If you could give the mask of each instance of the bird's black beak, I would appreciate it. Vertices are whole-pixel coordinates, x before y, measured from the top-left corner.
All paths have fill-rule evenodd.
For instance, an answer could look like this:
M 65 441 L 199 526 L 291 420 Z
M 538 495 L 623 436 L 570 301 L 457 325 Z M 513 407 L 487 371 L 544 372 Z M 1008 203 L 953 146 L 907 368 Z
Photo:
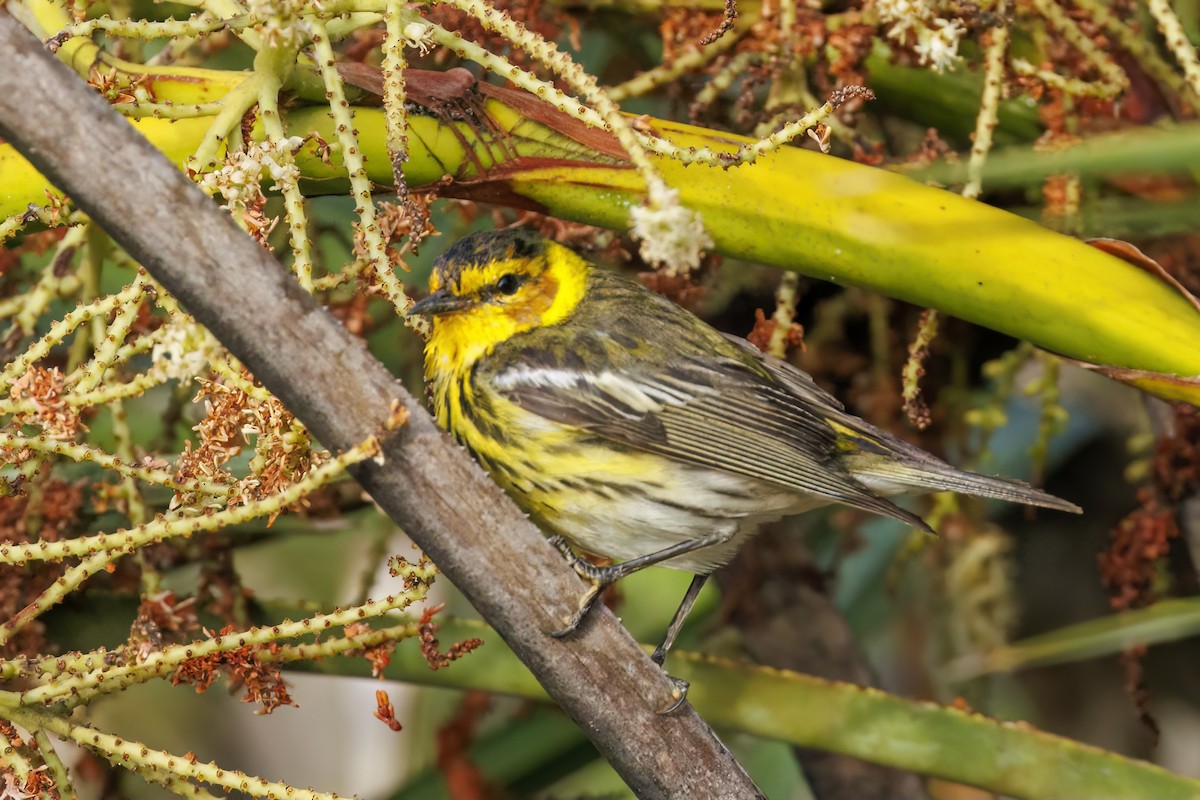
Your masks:
M 470 300 L 444 291 L 437 291 L 416 303 L 406 311 L 406 316 L 434 316 L 462 311 L 470 307 Z

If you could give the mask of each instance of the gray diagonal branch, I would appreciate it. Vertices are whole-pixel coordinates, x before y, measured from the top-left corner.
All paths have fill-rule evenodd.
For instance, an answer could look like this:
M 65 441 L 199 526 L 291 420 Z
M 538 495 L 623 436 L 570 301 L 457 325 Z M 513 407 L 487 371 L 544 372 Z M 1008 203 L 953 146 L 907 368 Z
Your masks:
M 343 450 L 380 432 L 394 400 L 406 406 L 411 421 L 385 443 L 383 464 L 365 463 L 355 475 L 383 509 L 404 528 L 505 639 L 560 706 L 575 720 L 640 797 L 739 798 L 760 796 L 742 769 L 691 707 L 668 717 L 655 712 L 668 704 L 669 682 L 609 613 L 602 609 L 577 637 L 560 642 L 549 637 L 582 589 L 553 548 L 472 462 L 437 429 L 428 414 L 358 342 L 214 204 L 0 5 L 0 133 L 139 261 L 328 447 Z

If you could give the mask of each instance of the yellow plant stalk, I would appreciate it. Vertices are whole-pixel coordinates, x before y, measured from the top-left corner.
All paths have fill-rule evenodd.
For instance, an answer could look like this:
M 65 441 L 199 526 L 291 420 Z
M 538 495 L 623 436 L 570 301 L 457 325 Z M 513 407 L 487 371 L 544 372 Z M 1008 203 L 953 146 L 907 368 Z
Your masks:
M 1136 370 L 1135 385 L 1168 398 L 1200 404 L 1200 344 L 1200 313 L 1176 288 L 1125 261 L 1016 216 L 890 172 L 795 148 L 783 148 L 751 164 L 729 169 L 684 166 L 664 157 L 655 164 L 686 206 L 700 213 L 718 251 L 843 284 L 863 287 L 996 329 L 1066 356 L 1106 368 L 1117 378 Z M 477 84 L 460 70 L 447 73 L 409 72 L 409 101 L 431 108 L 431 115 L 409 115 L 410 155 L 403 172 L 411 189 L 453 178 L 441 193 L 533 208 L 561 217 L 624 231 L 628 226 L 630 208 L 644 201 L 644 186 L 613 139 L 522 92 Z M 332 124 L 323 108 L 298 108 L 286 114 L 288 135 L 316 134 L 332 145 L 332 163 L 322 163 L 314 140 L 297 158 L 308 194 L 339 192 L 346 186 Z M 0 147 L 0 217 L 21 212 L 28 203 L 43 203 L 47 187 L 8 147 Z M 199 145 L 207 117 L 191 121 L 143 120 L 133 123 L 178 164 Z M 382 110 L 354 109 L 370 180 L 387 186 L 392 179 Z M 663 120 L 648 120 L 648 126 L 678 146 L 733 151 L 750 140 Z M 359 75 L 353 82 L 371 89 L 373 79 Z M 450 107 L 473 112 L 447 114 Z
M 894 173 L 796 148 L 785 148 L 751 165 L 725 171 L 688 169 L 664 159 L 658 166 L 669 183 L 680 190 L 684 204 L 699 211 L 719 251 L 838 283 L 868 288 L 911 303 L 935 308 L 1085 362 L 1181 376 L 1200 376 L 1200 313 L 1176 288 L 1127 262 L 1007 212 L 908 179 Z M 544 206 L 550 214 L 615 228 L 623 227 L 626 207 L 638 202 L 640 190 L 628 169 L 557 167 L 521 171 L 511 179 L 513 191 Z M 651 123 L 678 146 L 717 147 L 723 138 L 729 150 L 748 140 L 657 119 Z M 1192 400 L 1200 399 L 1200 386 L 1193 386 Z M 594 200 L 603 186 L 603 202 Z

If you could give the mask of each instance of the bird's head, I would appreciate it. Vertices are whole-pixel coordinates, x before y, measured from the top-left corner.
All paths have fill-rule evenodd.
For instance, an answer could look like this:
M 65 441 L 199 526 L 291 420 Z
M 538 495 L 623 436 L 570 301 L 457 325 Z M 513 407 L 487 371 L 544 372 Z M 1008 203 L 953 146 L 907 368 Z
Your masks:
M 453 244 L 435 263 L 429 282 L 430 295 L 410 308 L 408 314 L 432 317 L 433 323 L 428 346 L 434 357 L 452 360 L 458 368 L 491 351 L 500 342 L 535 327 L 557 324 L 568 317 L 583 297 L 590 265 L 570 249 L 524 229 L 471 233 Z

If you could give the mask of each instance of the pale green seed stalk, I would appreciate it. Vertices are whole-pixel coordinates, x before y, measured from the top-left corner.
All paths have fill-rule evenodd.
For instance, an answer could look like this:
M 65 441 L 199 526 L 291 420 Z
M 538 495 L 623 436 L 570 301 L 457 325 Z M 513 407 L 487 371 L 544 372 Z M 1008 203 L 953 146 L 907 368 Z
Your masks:
M 241 506 L 214 512 L 198 517 L 163 517 L 128 530 L 52 542 L 41 541 L 18 545 L 0 544 L 0 563 L 21 564 L 30 561 L 54 560 L 70 557 L 87 557 L 99 550 L 128 551 L 171 538 L 211 532 L 281 511 L 335 478 L 347 467 L 375 454 L 377 445 L 371 440 L 315 468 L 302 479 L 276 494 Z
M 1147 6 L 1165 40 L 1168 47 L 1183 71 L 1190 89 L 1193 103 L 1200 98 L 1200 60 L 1197 56 L 1196 49 L 1189 40 L 1178 17 L 1167 0 L 1147 0 Z
M 323 23 L 315 18 L 309 17 L 308 22 L 312 32 L 312 41 L 318 68 L 322 77 L 351 186 L 351 192 L 356 202 L 356 213 L 360 218 L 359 228 L 366 251 L 366 258 L 373 268 L 388 300 L 400 314 L 404 313 L 413 303 L 394 273 L 376 215 L 371 184 L 368 178 L 350 106 L 345 96 L 343 81 L 337 71 L 334 53 L 330 44 L 329 35 Z

